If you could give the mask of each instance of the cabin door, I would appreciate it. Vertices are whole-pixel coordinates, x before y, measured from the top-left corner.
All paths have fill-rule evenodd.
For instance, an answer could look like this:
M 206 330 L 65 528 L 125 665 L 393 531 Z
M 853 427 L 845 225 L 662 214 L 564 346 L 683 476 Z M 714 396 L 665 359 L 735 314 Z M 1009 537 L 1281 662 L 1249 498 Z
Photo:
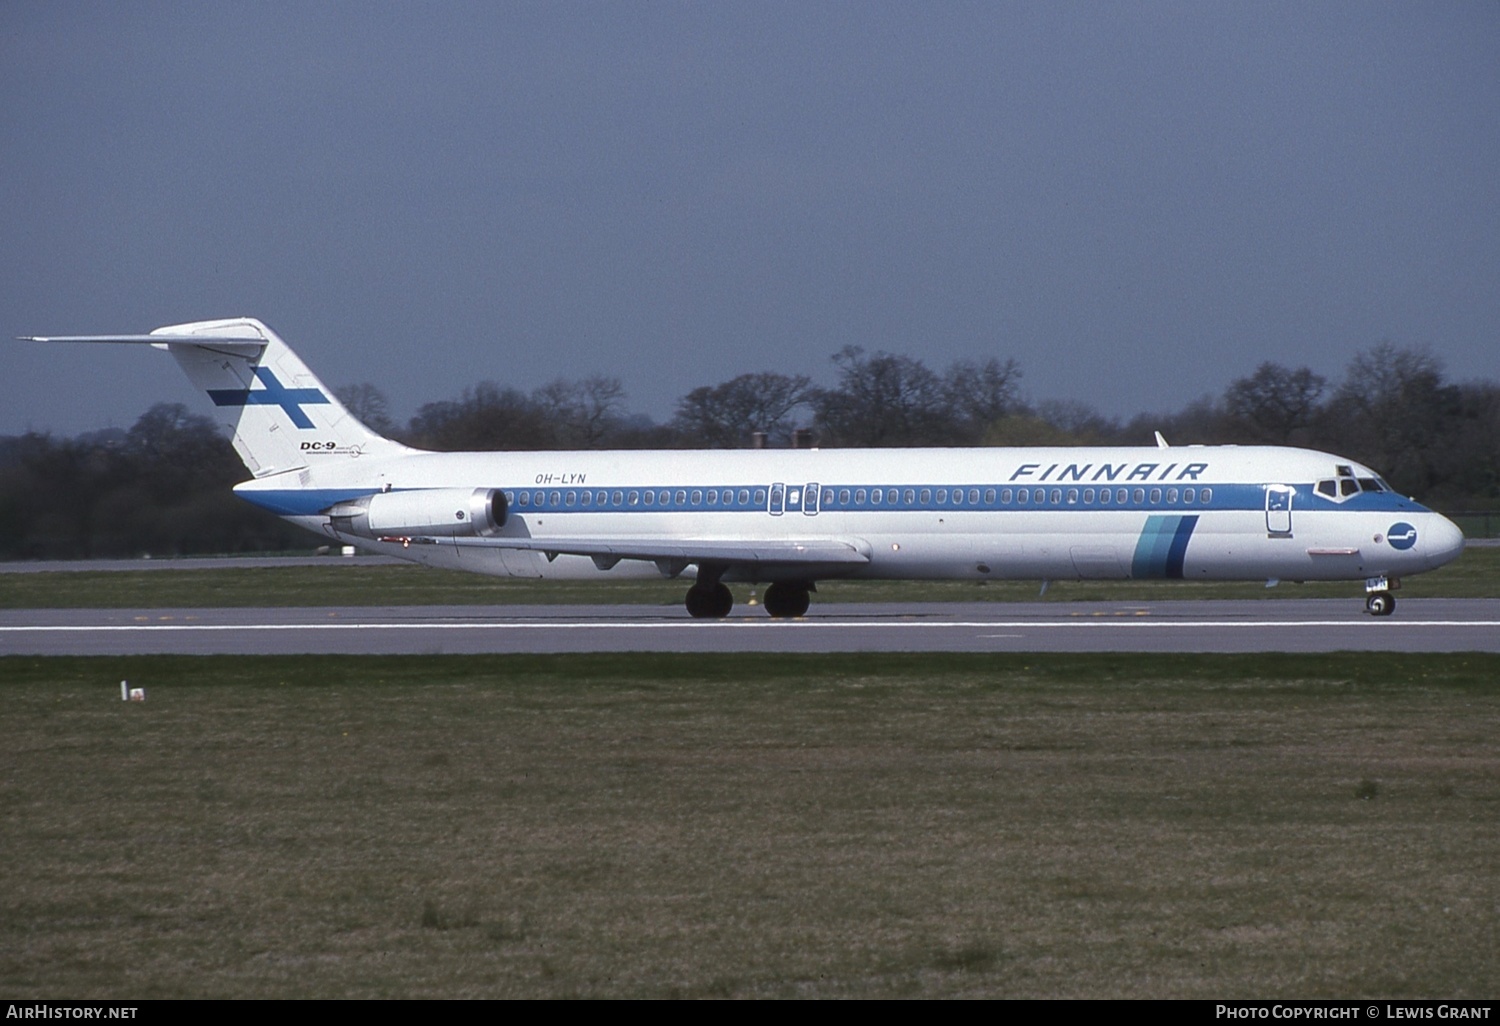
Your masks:
M 805 515 L 814 516 L 819 512 L 820 485 L 816 482 L 810 482 L 805 485 L 802 498 L 802 510 Z
M 1290 536 L 1292 532 L 1292 510 L 1294 490 L 1290 486 L 1272 485 L 1266 489 L 1266 526 L 1268 535 L 1277 536 Z
M 770 486 L 768 512 L 774 516 L 790 513 L 802 512 L 808 515 L 816 515 L 818 508 L 818 483 L 809 483 L 805 485 L 776 482 Z

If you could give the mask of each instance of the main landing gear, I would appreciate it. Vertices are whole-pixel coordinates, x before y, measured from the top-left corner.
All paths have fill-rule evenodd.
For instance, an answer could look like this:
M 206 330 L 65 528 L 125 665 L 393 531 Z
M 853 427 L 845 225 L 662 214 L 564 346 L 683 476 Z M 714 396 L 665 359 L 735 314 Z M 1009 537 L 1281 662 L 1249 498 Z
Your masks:
M 716 582 L 709 584 L 700 581 L 687 591 L 685 603 L 688 613 L 695 618 L 723 618 L 729 614 L 733 606 L 733 597 L 727 585 Z
M 722 618 L 728 616 L 733 606 L 733 598 L 729 588 L 719 581 L 723 568 L 700 567 L 698 579 L 686 594 L 685 605 L 689 615 L 695 618 Z M 810 606 L 810 592 L 815 588 L 811 582 L 776 582 L 767 587 L 763 602 L 766 613 L 775 618 L 791 618 L 803 616 Z
M 809 609 L 811 584 L 799 582 L 779 582 L 771 584 L 766 590 L 763 603 L 768 614 L 777 618 L 790 618 L 803 616 Z
M 720 565 L 708 564 L 699 566 L 696 581 L 686 594 L 685 603 L 688 613 L 694 618 L 723 618 L 729 614 L 733 606 L 733 597 L 728 587 L 720 580 L 727 567 Z

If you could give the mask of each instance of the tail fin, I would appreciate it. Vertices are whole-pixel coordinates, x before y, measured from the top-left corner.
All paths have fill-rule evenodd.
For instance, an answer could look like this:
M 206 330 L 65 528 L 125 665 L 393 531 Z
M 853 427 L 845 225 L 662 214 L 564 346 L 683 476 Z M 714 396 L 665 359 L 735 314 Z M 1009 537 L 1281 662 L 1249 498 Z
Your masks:
M 206 392 L 230 430 L 235 449 L 255 478 L 363 457 L 383 458 L 411 451 L 374 433 L 357 420 L 276 334 L 256 319 L 240 318 L 164 326 L 146 335 L 37 338 L 42 341 L 146 343 L 171 352 L 192 382 Z

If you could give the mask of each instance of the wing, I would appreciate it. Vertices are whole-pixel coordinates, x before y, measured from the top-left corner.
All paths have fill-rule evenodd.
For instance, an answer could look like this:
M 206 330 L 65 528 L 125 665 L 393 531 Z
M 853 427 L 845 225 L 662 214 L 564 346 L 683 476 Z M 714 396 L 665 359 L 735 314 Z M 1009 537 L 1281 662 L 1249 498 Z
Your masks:
M 851 540 L 833 539 L 788 540 L 768 539 L 610 538 L 465 537 L 434 539 L 437 543 L 480 548 L 502 548 L 542 552 L 550 560 L 559 555 L 589 556 L 602 571 L 625 559 L 655 562 L 665 572 L 672 567 L 671 577 L 689 565 L 752 566 L 850 567 L 869 563 L 869 545 Z

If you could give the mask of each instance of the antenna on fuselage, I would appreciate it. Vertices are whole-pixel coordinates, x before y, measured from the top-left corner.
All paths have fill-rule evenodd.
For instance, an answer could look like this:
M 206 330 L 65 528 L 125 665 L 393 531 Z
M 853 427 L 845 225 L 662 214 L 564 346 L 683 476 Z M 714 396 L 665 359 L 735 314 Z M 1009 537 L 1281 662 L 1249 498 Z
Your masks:
M 1158 430 L 1154 432 L 1156 442 L 1158 447 L 1164 449 L 1170 447 L 1161 432 Z

